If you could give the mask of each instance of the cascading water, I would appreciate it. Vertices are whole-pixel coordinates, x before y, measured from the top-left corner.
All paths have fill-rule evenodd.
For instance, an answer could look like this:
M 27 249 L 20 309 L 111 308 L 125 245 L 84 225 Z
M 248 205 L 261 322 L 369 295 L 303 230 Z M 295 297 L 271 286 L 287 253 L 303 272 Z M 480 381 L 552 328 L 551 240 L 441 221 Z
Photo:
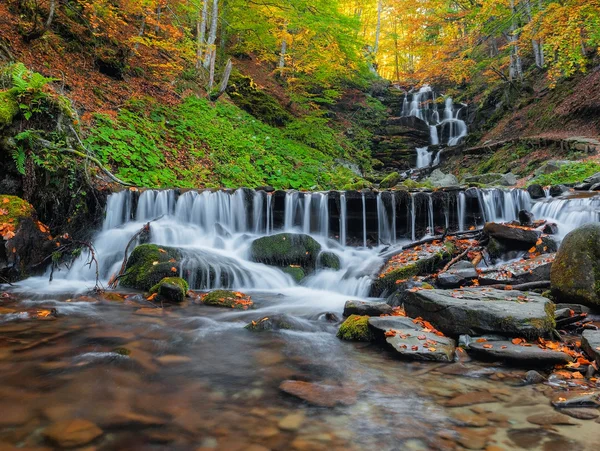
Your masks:
M 430 132 L 430 145 L 435 146 L 441 145 L 454 146 L 458 145 L 467 134 L 468 130 L 465 120 L 461 119 L 464 106 L 456 109 L 452 98 L 446 97 L 442 114 L 442 118 L 440 121 L 440 112 L 438 108 L 437 95 L 430 86 L 425 85 L 415 92 L 405 94 L 401 116 L 404 117 L 414 116 L 422 120 L 429 126 Z M 433 165 L 439 164 L 439 152 L 437 152 L 435 158 L 432 158 L 433 152 L 428 150 L 428 146 L 424 148 L 417 148 L 417 169 L 431 166 L 433 160 Z M 409 101 L 409 94 L 412 99 Z

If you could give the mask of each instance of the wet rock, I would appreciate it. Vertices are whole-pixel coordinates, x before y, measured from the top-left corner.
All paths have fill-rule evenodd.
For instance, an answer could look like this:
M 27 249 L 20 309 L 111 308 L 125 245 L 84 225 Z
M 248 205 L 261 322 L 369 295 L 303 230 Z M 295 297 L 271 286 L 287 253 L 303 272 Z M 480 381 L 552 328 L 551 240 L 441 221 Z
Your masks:
M 331 385 L 291 380 L 286 380 L 279 385 L 280 390 L 286 393 L 301 399 L 313 405 L 323 407 L 334 407 L 337 405 L 351 405 L 355 404 L 357 400 L 356 393 L 354 389 Z
M 457 179 L 454 175 L 450 174 L 444 174 L 440 169 L 435 169 L 431 174 L 428 179 L 428 180 L 433 186 L 438 188 L 459 186 L 459 184 Z
M 600 331 L 594 330 L 585 330 L 582 335 L 581 346 L 585 353 L 599 365 L 600 365 Z
M 551 402 L 554 407 L 559 408 L 568 408 L 591 407 L 600 407 L 600 392 L 591 390 L 589 391 L 583 391 L 561 392 L 557 394 L 553 397 Z
M 397 284 L 397 289 L 390 295 L 386 299 L 387 304 L 393 307 L 398 307 L 404 305 L 404 300 L 407 294 L 410 290 L 414 288 L 423 289 L 430 289 L 435 288 L 428 283 L 417 280 L 412 279 L 405 282 Z
M 356 301 L 350 300 L 345 303 L 344 307 L 343 316 L 347 317 L 352 315 L 369 316 L 379 316 L 385 314 L 391 314 L 393 311 L 392 307 L 385 303 L 381 302 L 376 302 Z
M 553 412 L 543 413 L 532 415 L 526 418 L 529 423 L 530 423 L 542 426 L 561 425 L 572 425 L 574 424 L 568 416 L 559 413 Z
M 460 261 L 452 266 L 445 272 L 439 274 L 435 284 L 442 288 L 455 288 L 463 286 L 472 280 L 478 278 L 478 274 L 473 264 L 467 261 Z
M 153 244 L 143 244 L 136 247 L 127 260 L 125 274 L 120 280 L 120 284 L 125 287 L 148 291 L 165 278 L 178 276 L 179 272 L 177 262 L 182 258 L 179 250 L 175 248 L 160 246 Z
M 553 197 L 558 197 L 569 191 L 569 188 L 564 185 L 555 185 L 550 187 L 549 192 L 550 196 Z
M 350 315 L 341 325 L 337 333 L 337 337 L 344 340 L 355 341 L 372 341 L 374 337 L 372 332 L 369 328 L 368 324 L 369 316 Z
M 163 279 L 149 290 L 151 294 L 157 293 L 163 301 L 178 303 L 183 302 L 187 294 L 189 287 L 186 281 L 179 277 L 169 277 Z
M 315 268 L 318 256 L 321 249 L 321 245 L 308 235 L 303 234 L 282 233 L 260 238 L 252 242 L 250 250 L 250 258 L 252 261 L 280 267 L 286 267 L 292 265 L 297 265 L 310 272 Z
M 489 185 L 494 185 L 511 186 L 517 184 L 517 179 L 513 174 L 509 173 L 505 174 L 493 173 L 489 173 L 481 175 L 468 176 L 463 179 L 463 183 L 470 184 L 474 183 L 478 184 Z
M 576 302 L 591 306 L 600 306 L 600 224 L 589 223 L 569 233 L 564 239 L 557 254 L 551 273 L 552 292 L 556 299 L 571 302 Z
M 481 288 L 467 288 L 460 290 L 422 290 L 408 293 L 405 302 L 406 313 L 411 317 L 420 317 L 430 322 L 445 334 L 451 336 L 484 334 L 488 333 L 535 338 L 546 335 L 554 328 L 554 304 L 548 299 L 533 293 L 524 294 L 518 291 L 510 291 Z
M 444 402 L 444 405 L 448 407 L 462 407 L 485 403 L 490 403 L 498 401 L 498 397 L 488 391 L 474 391 L 460 394 Z
M 548 349 L 542 349 L 535 345 L 530 346 L 516 345 L 509 341 L 491 341 L 489 342 L 472 342 L 469 347 L 469 353 L 483 359 L 504 361 L 520 365 L 531 365 L 541 367 L 545 367 L 572 362 L 573 359 L 566 353 Z
M 559 233 L 559 229 L 557 224 L 553 223 L 547 223 L 541 231 L 545 234 L 551 235 L 555 235 Z
M 70 448 L 82 446 L 91 442 L 103 434 L 102 430 L 89 421 L 82 419 L 74 419 L 70 420 L 59 421 L 46 428 L 43 432 L 44 437 L 55 445 L 65 448 Z
M 341 262 L 339 256 L 333 252 L 328 251 L 320 253 L 317 259 L 317 265 L 319 268 L 332 269 L 338 271 L 341 267 Z
M 513 226 L 506 224 L 490 223 L 486 223 L 484 230 L 489 236 L 494 238 L 512 249 L 521 249 L 526 250 L 534 246 L 541 235 L 540 231 Z
M 255 332 L 268 331 L 288 330 L 307 331 L 316 330 L 308 322 L 302 321 L 290 315 L 282 314 L 274 314 L 253 321 L 245 326 L 245 329 Z
M 527 227 L 532 226 L 535 219 L 534 215 L 530 211 L 524 210 L 520 210 L 518 214 L 519 223 L 523 226 Z
M 527 190 L 531 198 L 534 199 L 545 198 L 546 196 L 544 190 L 542 186 L 538 184 L 533 184 L 529 186 L 528 185 Z
M 547 379 L 538 372 L 534 370 L 531 370 L 526 373 L 525 378 L 525 383 L 531 385 L 543 383 Z
M 481 285 L 487 285 L 499 283 L 508 283 L 514 285 L 531 282 L 548 281 L 550 280 L 551 267 L 555 259 L 555 254 L 544 254 L 527 260 L 523 260 L 499 266 L 497 271 L 490 272 L 483 274 L 480 278 Z
M 591 420 L 600 417 L 600 413 L 598 409 L 590 408 L 567 408 L 565 409 L 561 409 L 561 413 L 577 419 L 586 420 Z
M 393 172 L 389 174 L 380 182 L 379 186 L 384 189 L 391 188 L 395 186 L 400 182 L 401 178 L 400 174 L 397 172 Z
M 278 424 L 279 429 L 286 431 L 297 431 L 302 425 L 305 420 L 305 416 L 303 412 L 296 413 L 290 414 L 281 419 Z
M 243 293 L 226 290 L 215 290 L 201 295 L 201 300 L 203 305 L 218 307 L 238 309 L 241 310 L 246 310 L 253 307 L 253 303 L 248 295 Z
M 296 265 L 292 266 L 282 267 L 280 269 L 285 273 L 289 275 L 298 283 L 299 283 L 305 278 L 306 274 L 305 270 L 302 268 Z

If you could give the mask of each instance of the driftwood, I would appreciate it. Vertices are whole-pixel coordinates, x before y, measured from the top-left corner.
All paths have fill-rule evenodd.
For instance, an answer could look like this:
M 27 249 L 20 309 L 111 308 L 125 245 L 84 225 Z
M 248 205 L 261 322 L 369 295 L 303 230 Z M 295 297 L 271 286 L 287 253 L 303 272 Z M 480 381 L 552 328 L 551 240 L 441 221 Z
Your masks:
M 126 263 L 127 263 L 129 249 L 132 243 L 140 236 L 144 234 L 148 234 L 150 231 L 150 221 L 139 230 L 139 231 L 134 234 L 128 243 L 125 249 L 123 261 L 120 269 L 114 277 L 112 277 L 109 283 L 109 287 L 113 289 L 117 287 L 120 278 L 122 278 L 125 274 Z
M 465 250 L 448 262 L 440 272 L 441 273 L 448 271 L 449 268 L 456 263 L 466 256 L 471 251 L 476 247 L 472 246 L 471 246 Z

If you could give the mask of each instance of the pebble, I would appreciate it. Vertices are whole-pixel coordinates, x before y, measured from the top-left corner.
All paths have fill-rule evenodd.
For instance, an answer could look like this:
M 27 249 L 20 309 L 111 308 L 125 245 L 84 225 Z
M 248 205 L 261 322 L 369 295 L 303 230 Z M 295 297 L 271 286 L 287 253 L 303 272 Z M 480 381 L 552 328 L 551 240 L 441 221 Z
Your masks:
M 526 384 L 538 384 L 543 383 L 546 379 L 538 372 L 534 370 L 531 370 L 526 373 L 525 380 Z
M 278 426 L 281 430 L 288 431 L 297 431 L 301 426 L 305 419 L 304 413 L 301 412 L 297 413 L 289 414 L 279 421 Z
M 67 420 L 59 421 L 46 428 L 43 432 L 44 437 L 50 441 L 61 447 L 68 448 L 83 446 L 91 442 L 103 434 L 103 431 L 90 421 L 79 419 Z

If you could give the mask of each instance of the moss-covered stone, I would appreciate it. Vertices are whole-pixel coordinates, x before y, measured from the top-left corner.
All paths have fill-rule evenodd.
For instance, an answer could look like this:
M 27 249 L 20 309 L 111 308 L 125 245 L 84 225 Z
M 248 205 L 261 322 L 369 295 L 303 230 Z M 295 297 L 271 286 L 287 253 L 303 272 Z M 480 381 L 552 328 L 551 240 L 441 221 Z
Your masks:
M 0 129 L 12 123 L 13 119 L 16 117 L 19 112 L 19 104 L 9 91 L 0 91 Z
M 600 224 L 591 222 L 569 233 L 563 240 L 551 269 L 551 288 L 554 296 L 559 302 L 580 303 L 592 306 L 600 306 Z
M 239 292 L 225 290 L 215 290 L 205 294 L 201 298 L 203 305 L 228 308 L 246 310 L 254 305 L 249 295 Z
M 284 267 L 280 269 L 285 273 L 289 275 L 298 283 L 306 276 L 305 272 L 301 267 L 295 266 L 287 266 L 289 267 Z
M 10 224 L 16 229 L 21 219 L 32 216 L 35 212 L 32 206 L 26 201 L 16 196 L 0 194 L 0 225 L 5 224 Z
M 347 191 L 360 191 L 358 190 L 364 189 L 371 188 L 372 184 L 366 180 L 362 179 L 361 180 L 351 183 L 349 183 L 343 186 L 342 190 Z
M 291 316 L 284 314 L 276 314 L 274 315 L 270 315 L 253 321 L 245 326 L 245 329 L 255 332 L 269 331 L 286 330 L 304 330 L 300 322 Z
M 152 294 L 156 293 L 166 300 L 174 302 L 182 302 L 184 299 L 189 289 L 189 285 L 183 278 L 177 277 L 166 277 L 150 289 L 150 293 Z
M 389 174 L 380 182 L 380 188 L 391 188 L 397 185 L 399 182 L 401 178 L 400 174 L 397 172 L 393 172 Z
M 350 315 L 341 325 L 337 333 L 337 337 L 344 340 L 353 341 L 373 341 L 375 338 L 368 325 L 369 316 Z
M 336 270 L 339 270 L 341 267 L 341 262 L 339 257 L 336 253 L 325 251 L 327 252 L 321 252 L 318 257 L 317 263 L 318 267 Z
M 315 268 L 318 255 L 321 249 L 321 245 L 310 236 L 302 234 L 281 233 L 260 238 L 254 241 L 251 246 L 250 251 L 251 260 L 262 263 L 280 267 L 288 267 L 291 265 L 298 265 L 308 272 Z
M 165 278 L 179 276 L 178 261 L 182 258 L 179 249 L 151 244 L 144 244 L 136 247 L 128 259 L 125 272 L 125 276 L 120 279 L 121 286 L 147 291 L 149 290 Z

